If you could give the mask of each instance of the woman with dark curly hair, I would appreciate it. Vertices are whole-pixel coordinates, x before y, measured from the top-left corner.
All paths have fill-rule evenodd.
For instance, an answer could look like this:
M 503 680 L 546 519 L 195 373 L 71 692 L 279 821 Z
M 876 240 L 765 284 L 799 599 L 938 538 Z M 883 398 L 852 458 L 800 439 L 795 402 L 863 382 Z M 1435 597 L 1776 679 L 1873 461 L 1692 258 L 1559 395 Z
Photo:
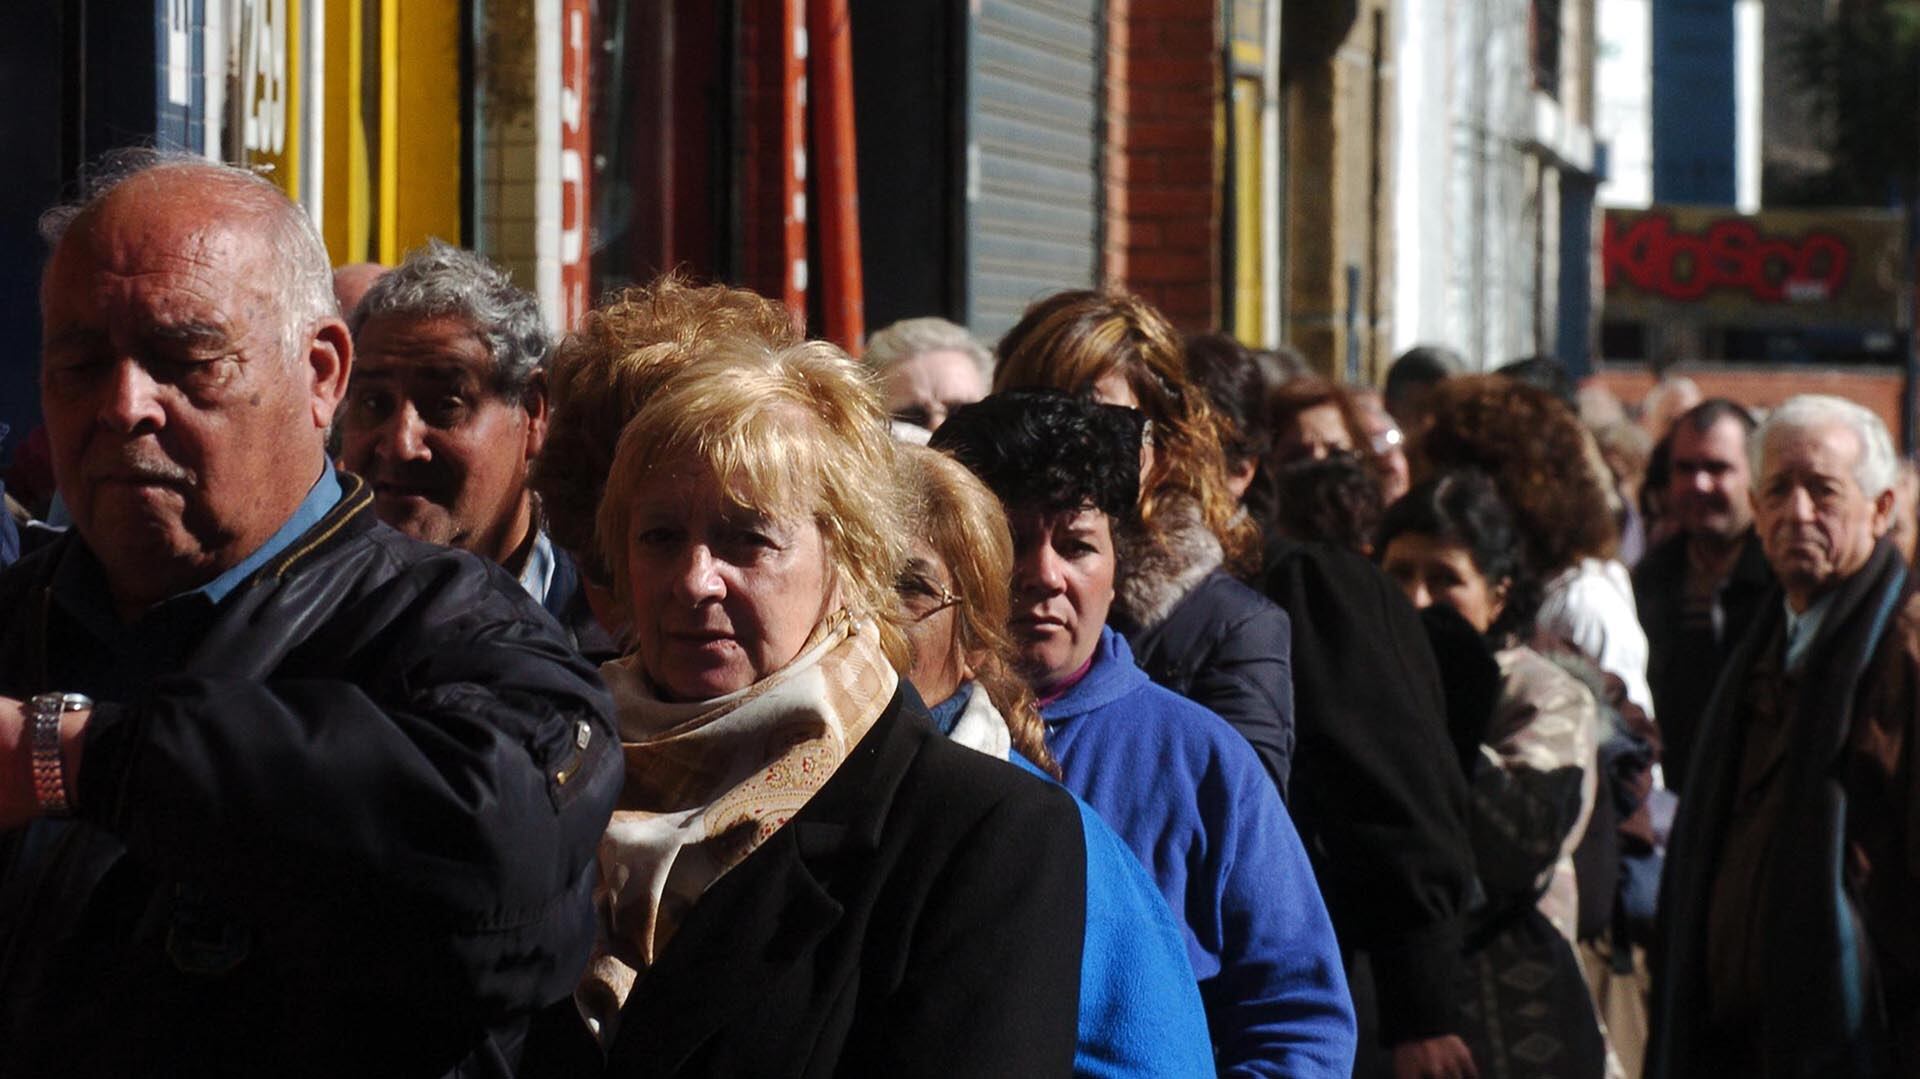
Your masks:
M 1290 665 L 1291 635 L 1285 613 L 1234 577 L 1230 571 L 1258 569 L 1260 528 L 1242 512 L 1227 479 L 1220 418 L 1188 373 L 1181 340 L 1162 314 L 1138 298 L 1119 292 L 1072 291 L 1033 304 L 1000 344 L 995 391 L 1044 387 L 1138 410 L 1149 420 L 1138 501 L 1138 526 L 1117 537 L 1119 578 L 1111 616 L 1144 671 L 1158 683 L 1218 713 L 1246 737 L 1279 790 L 1285 792 L 1294 745 Z
M 1246 744 L 1214 714 L 1150 681 L 1134 664 L 1127 643 L 1105 623 L 1115 589 L 1115 535 L 1136 521 L 1140 414 L 1055 391 L 1001 393 L 955 411 L 931 441 L 977 474 L 1005 506 L 1014 548 L 1012 633 L 1067 786 L 1095 808 L 1149 870 L 1182 928 L 1208 1020 L 1218 1072 L 1232 1075 L 1349 1076 L 1352 1068 L 1355 1027 L 1336 941 L 1302 844 L 1278 796 Z
M 1279 534 L 1293 540 L 1331 544 L 1364 556 L 1373 552 L 1374 535 L 1385 507 L 1382 490 L 1376 478 L 1360 459 L 1346 452 L 1321 459 L 1299 459 L 1279 469 L 1274 481 L 1279 507 L 1274 526 Z
M 1619 538 L 1597 447 L 1572 411 L 1551 393 L 1507 378 L 1483 375 L 1449 379 L 1436 387 L 1429 398 L 1431 422 L 1415 442 L 1414 467 L 1419 480 L 1454 468 L 1477 468 L 1489 473 L 1517 521 L 1528 563 L 1545 578 L 1545 595 L 1535 624 L 1540 640 L 1568 642 L 1625 684 L 1628 698 L 1651 716 L 1654 710 L 1646 676 L 1648 645 L 1637 616 L 1629 575 L 1615 555 Z
M 1475 750 L 1462 761 L 1471 790 L 1469 829 L 1485 901 L 1469 920 L 1467 978 L 1461 996 L 1480 1002 L 1466 1035 L 1482 1074 L 1526 1074 L 1542 1044 L 1555 1047 L 1554 1074 L 1600 1076 L 1605 1071 L 1606 1049 L 1574 950 L 1579 908 L 1573 855 L 1595 805 L 1599 707 L 1583 683 L 1526 644 L 1540 591 L 1522 556 L 1520 536 L 1491 479 L 1475 469 L 1447 473 L 1417 486 L 1387 512 L 1377 542 L 1383 567 L 1419 609 L 1444 604 L 1484 637 L 1499 668 L 1498 696 L 1491 713 L 1466 716 L 1480 725 L 1463 740 Z M 1521 968 L 1550 973 L 1545 986 L 1528 980 L 1525 991 L 1514 989 Z

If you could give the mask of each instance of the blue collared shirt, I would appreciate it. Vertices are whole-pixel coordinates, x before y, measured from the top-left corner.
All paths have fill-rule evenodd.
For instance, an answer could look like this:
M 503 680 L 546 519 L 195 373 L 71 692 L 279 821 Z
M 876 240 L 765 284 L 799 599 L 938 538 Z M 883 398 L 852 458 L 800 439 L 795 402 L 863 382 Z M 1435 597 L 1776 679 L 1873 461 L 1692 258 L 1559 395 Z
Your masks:
M 1784 662 L 1784 669 L 1790 672 L 1797 671 L 1804 662 L 1833 599 L 1834 592 L 1830 591 L 1809 605 L 1805 612 L 1796 614 L 1788 604 L 1785 608 L 1786 618 L 1786 644 Z
M 329 460 L 324 463 L 322 473 L 289 519 L 255 552 L 211 581 L 195 590 L 217 604 L 221 602 L 250 575 L 287 549 L 295 540 L 319 522 L 340 500 L 342 492 L 333 463 Z
M 176 669 L 204 633 L 215 608 L 264 565 L 283 552 L 324 517 L 343 497 L 339 481 L 330 460 L 293 514 L 252 554 L 205 584 L 156 604 L 127 625 L 116 614 L 99 562 L 83 543 L 75 543 L 54 570 L 50 590 L 61 609 L 100 647 L 87 649 L 89 673 L 104 688 L 95 695 L 117 700 L 145 686 L 153 678 Z

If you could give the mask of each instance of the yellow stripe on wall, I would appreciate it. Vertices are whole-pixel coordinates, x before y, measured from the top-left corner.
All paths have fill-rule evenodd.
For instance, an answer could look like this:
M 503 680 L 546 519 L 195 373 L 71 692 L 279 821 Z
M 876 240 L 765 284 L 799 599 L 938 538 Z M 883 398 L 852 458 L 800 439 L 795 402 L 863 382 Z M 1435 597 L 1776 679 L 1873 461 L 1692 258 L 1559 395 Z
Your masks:
M 461 244 L 461 186 L 464 181 L 461 152 L 461 6 L 458 0 L 387 0 L 383 5 L 383 107 L 392 102 L 382 121 L 382 208 L 381 260 L 391 263 L 435 235 L 453 244 Z
M 369 242 L 371 211 L 368 152 L 364 119 L 361 112 L 364 75 L 363 51 L 364 47 L 362 0 L 328 0 L 326 11 L 325 134 L 324 218 L 323 235 L 336 266 L 372 258 Z

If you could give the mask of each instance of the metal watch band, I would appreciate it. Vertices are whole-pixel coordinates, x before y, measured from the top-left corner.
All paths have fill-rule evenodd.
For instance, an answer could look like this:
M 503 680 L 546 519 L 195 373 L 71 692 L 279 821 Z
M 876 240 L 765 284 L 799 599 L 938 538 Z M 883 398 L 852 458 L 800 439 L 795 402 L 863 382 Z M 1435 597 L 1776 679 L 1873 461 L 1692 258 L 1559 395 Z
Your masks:
M 30 727 L 31 761 L 36 802 L 41 812 L 49 816 L 65 816 L 71 812 L 60 740 L 60 722 L 64 714 L 92 709 L 92 701 L 83 695 L 67 693 L 48 693 L 33 697 L 28 703 L 27 716 Z

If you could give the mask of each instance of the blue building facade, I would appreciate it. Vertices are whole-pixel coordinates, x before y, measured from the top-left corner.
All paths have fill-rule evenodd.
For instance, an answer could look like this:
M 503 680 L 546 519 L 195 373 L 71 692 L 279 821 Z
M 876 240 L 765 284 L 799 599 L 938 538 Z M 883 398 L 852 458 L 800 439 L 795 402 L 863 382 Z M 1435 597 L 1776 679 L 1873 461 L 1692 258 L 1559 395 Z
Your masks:
M 1735 0 L 1657 0 L 1651 5 L 1653 202 L 1661 204 L 1695 204 L 1733 206 L 1736 202 Z
M 0 449 L 0 465 L 8 461 L 17 445 L 38 423 L 39 279 L 46 252 L 37 230 L 38 215 L 73 190 L 81 165 L 115 146 L 147 145 L 198 150 L 203 145 L 206 120 L 204 34 L 207 0 L 136 0 L 106 4 L 17 3 L 0 5 L 0 91 L 8 105 L 0 111 L 0 143 L 9 149 L 9 182 L 0 185 L 0 427 L 11 427 L 12 436 Z

